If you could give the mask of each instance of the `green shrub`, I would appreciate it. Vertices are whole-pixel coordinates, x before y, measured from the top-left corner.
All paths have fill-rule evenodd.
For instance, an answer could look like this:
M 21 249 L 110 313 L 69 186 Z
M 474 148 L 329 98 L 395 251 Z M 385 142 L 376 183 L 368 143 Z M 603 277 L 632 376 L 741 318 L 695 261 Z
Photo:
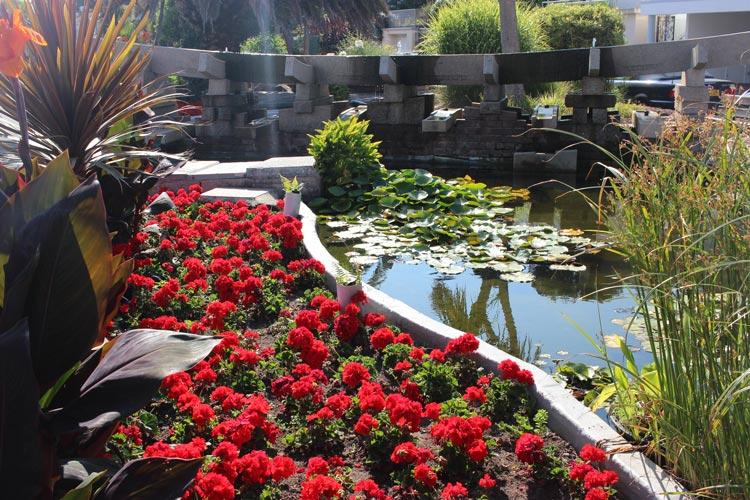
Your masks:
M 337 47 L 337 51 L 343 55 L 379 56 L 393 55 L 397 51 L 392 47 L 382 45 L 378 40 L 371 40 L 357 33 L 349 33 L 341 42 Z
M 254 36 L 247 39 L 241 44 L 241 52 L 246 53 L 259 53 L 282 54 L 287 54 L 288 52 L 286 43 L 282 36 L 277 34 L 272 35 L 267 33 Z
M 596 38 L 596 46 L 608 46 L 621 45 L 625 43 L 623 18 L 617 8 L 611 7 L 603 3 L 583 5 L 553 4 L 533 11 L 539 26 L 548 36 L 548 43 L 551 50 L 591 47 L 593 39 Z
M 429 54 L 469 54 L 498 53 L 502 52 L 499 4 L 497 0 L 455 0 L 451 2 L 445 2 L 431 11 L 425 37 L 418 47 L 419 52 Z M 523 3 L 518 3 L 517 8 L 520 47 L 522 52 L 545 50 L 547 47 L 545 34 L 539 25 L 531 9 Z M 449 87 L 447 99 L 452 104 L 459 104 L 466 100 L 475 101 L 479 100 L 482 87 L 472 86 L 470 87 Z
M 338 119 L 324 123 L 324 128 L 316 131 L 316 135 L 309 135 L 311 142 L 308 152 L 315 160 L 315 165 L 321 176 L 322 184 L 324 189 L 334 186 L 345 186 L 351 183 L 353 179 L 362 176 L 369 177 L 372 171 L 380 168 L 379 160 L 381 156 L 377 148 L 381 141 L 372 142 L 372 134 L 365 134 L 369 125 L 369 121 L 359 121 L 355 116 L 347 120 Z

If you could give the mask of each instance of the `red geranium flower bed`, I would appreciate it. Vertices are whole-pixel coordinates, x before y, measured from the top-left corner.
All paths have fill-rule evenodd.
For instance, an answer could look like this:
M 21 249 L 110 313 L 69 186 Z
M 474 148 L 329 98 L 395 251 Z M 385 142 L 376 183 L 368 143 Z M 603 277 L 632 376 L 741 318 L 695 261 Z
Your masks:
M 546 413 L 534 410 L 527 394 L 534 377 L 511 360 L 501 362 L 496 373 L 484 372 L 471 358 L 480 343 L 470 332 L 448 343 L 445 349 L 424 349 L 383 316 L 361 311 L 368 298 L 359 293 L 350 304 L 339 304 L 322 283 L 323 266 L 303 253 L 300 222 L 266 206 L 248 207 L 244 202 L 199 203 L 200 187 L 171 194 L 177 208 L 150 218 L 125 251 L 135 257 L 138 264 L 112 332 L 144 326 L 223 337 L 210 356 L 188 372 L 175 373 L 164 380 L 160 398 L 122 424 L 107 446 L 112 456 L 123 460 L 143 456 L 204 458 L 204 465 L 184 498 L 223 499 L 375 499 L 610 498 L 618 476 L 603 469 L 604 453 L 595 447 L 584 448 L 579 459 L 570 446 L 546 429 Z

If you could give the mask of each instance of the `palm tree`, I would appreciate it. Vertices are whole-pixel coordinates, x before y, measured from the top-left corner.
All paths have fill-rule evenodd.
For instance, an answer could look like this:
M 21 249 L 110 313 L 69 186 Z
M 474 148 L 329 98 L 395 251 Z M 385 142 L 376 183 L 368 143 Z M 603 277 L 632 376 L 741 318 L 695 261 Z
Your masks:
M 500 8 L 501 43 L 502 53 L 516 53 L 520 52 L 520 46 L 518 26 L 516 11 L 516 4 L 515 0 L 498 0 Z M 505 86 L 505 93 L 516 103 L 520 103 L 524 97 L 524 88 L 522 84 L 510 84 Z

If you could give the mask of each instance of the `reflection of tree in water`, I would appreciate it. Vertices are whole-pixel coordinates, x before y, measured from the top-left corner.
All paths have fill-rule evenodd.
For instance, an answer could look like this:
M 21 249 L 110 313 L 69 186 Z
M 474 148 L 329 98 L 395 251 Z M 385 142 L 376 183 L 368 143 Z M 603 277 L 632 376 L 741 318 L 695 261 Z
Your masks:
M 622 293 L 617 276 L 621 275 L 627 271 L 626 265 L 621 261 L 602 262 L 601 257 L 591 256 L 577 259 L 579 263 L 587 266 L 587 270 L 580 272 L 551 270 L 548 264 L 531 264 L 526 268 L 535 278 L 531 285 L 538 294 L 556 300 L 562 300 L 575 301 L 582 297 L 591 295 L 596 297 L 596 301 L 603 303 L 619 297 Z
M 442 322 L 447 324 L 459 330 L 471 332 L 484 339 L 489 343 L 512 355 L 528 361 L 533 360 L 539 353 L 539 348 L 534 352 L 534 347 L 527 338 L 519 342 L 517 331 L 511 308 L 507 282 L 499 279 L 483 279 L 478 296 L 474 302 L 470 304 L 465 287 L 450 289 L 443 280 L 435 280 L 430 296 L 432 307 Z M 488 311 L 492 305 L 499 303 L 505 323 L 499 323 L 494 327 L 488 316 Z M 491 296 L 493 289 L 497 291 L 495 297 Z

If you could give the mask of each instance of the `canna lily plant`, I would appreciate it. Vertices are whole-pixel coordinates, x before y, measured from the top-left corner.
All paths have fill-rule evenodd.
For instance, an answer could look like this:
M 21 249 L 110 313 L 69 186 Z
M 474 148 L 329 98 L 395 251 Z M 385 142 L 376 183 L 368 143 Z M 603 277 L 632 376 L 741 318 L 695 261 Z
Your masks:
M 139 491 L 139 498 L 175 498 L 188 486 L 201 464 L 196 461 L 143 459 L 120 466 L 100 458 L 94 459 L 118 424 L 149 401 L 168 374 L 188 369 L 207 356 L 220 339 L 151 329 L 133 330 L 107 341 L 107 327 L 117 311 L 132 268 L 132 261 L 112 253 L 101 190 L 94 176 L 79 184 L 65 153 L 54 160 L 30 182 L 24 183 L 17 172 L 1 166 L 0 189 L 11 194 L 0 208 L 0 392 L 0 482 L 9 498 L 47 499 L 61 497 L 69 487 L 77 490 L 76 498 L 124 498 L 128 492 Z

